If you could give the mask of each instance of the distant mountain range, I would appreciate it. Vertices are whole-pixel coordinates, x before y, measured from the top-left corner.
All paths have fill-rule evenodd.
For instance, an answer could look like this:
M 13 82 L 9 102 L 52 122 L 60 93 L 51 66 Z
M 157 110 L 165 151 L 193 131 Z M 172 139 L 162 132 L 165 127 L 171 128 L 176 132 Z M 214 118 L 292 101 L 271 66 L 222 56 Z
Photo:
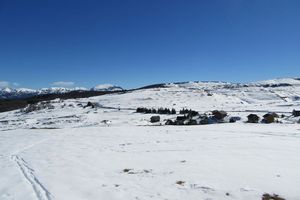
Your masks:
M 98 85 L 90 89 L 89 89 L 82 87 L 68 88 L 58 87 L 54 87 L 38 89 L 18 88 L 7 88 L 9 87 L 4 88 L 0 88 L 0 99 L 20 99 L 43 95 L 52 94 L 62 94 L 74 91 L 103 91 L 107 92 L 112 91 L 123 91 L 124 89 L 118 86 L 116 86 L 109 84 L 105 84 L 101 85 Z
M 18 89 L 6 88 L 0 89 L 0 112 L 3 112 L 23 108 L 30 104 L 34 104 L 43 101 L 48 101 L 56 99 L 73 99 L 86 98 L 110 94 L 121 95 L 120 98 L 127 98 L 126 96 L 122 96 L 124 94 L 133 97 L 132 101 L 140 101 L 136 104 L 144 105 L 148 107 L 152 105 L 147 101 L 151 98 L 153 102 L 153 96 L 165 99 L 155 106 L 165 104 L 165 106 L 174 105 L 170 101 L 174 98 L 182 98 L 184 103 L 191 98 L 196 98 L 200 101 L 202 101 L 203 106 L 215 102 L 216 106 L 223 107 L 226 103 L 231 102 L 230 105 L 235 105 L 239 106 L 250 105 L 254 103 L 258 105 L 264 105 L 260 103 L 262 102 L 266 103 L 266 101 L 274 102 L 293 103 L 293 105 L 300 105 L 300 78 L 285 78 L 283 79 L 277 79 L 247 83 L 235 83 L 216 81 L 193 81 L 185 82 L 163 83 L 149 85 L 134 89 L 126 90 L 120 87 L 109 84 L 98 85 L 90 89 L 82 88 L 59 88 L 57 87 L 38 89 L 39 90 L 19 88 Z
M 44 95 L 53 94 L 64 94 L 75 91 L 100 92 L 109 92 L 126 91 L 121 87 L 110 84 L 102 84 L 89 89 L 83 87 L 67 88 L 59 87 L 55 87 L 38 89 L 16 88 L 18 89 L 10 88 L 4 88 L 0 89 L 0 99 L 21 99 Z M 207 86 L 211 87 L 213 85 L 216 87 L 232 88 L 241 87 L 262 87 L 264 88 L 271 87 L 300 86 L 300 78 L 281 78 L 279 79 L 274 79 L 256 82 L 246 83 L 245 84 L 235 83 L 216 81 L 195 81 L 185 82 L 163 83 L 150 85 L 138 88 L 138 90 L 142 89 L 161 88 L 165 87 L 176 86 L 180 87 L 180 86 L 188 84 L 192 89 L 196 83 L 196 87 L 199 87 L 199 85 L 204 88 Z

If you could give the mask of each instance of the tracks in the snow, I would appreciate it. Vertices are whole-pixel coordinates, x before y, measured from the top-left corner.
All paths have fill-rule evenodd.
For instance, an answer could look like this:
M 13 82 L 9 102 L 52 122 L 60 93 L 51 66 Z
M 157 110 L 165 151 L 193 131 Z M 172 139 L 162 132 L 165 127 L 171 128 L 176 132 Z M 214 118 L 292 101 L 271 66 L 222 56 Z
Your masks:
M 16 162 L 19 168 L 26 179 L 31 185 L 33 189 L 38 200 L 52 200 L 51 195 L 51 194 L 44 186 L 39 180 L 34 173 L 34 171 L 21 156 L 17 155 L 12 155 L 11 158 L 14 162 Z
M 40 181 L 35 174 L 35 172 L 33 168 L 28 165 L 28 163 L 18 154 L 20 153 L 31 148 L 48 140 L 50 139 L 44 139 L 37 142 L 24 147 L 20 150 L 17 151 L 12 154 L 11 153 L 10 159 L 17 164 L 18 167 L 22 174 L 30 185 L 31 185 L 35 194 L 37 198 L 37 200 L 53 200 L 53 198 L 51 194 L 47 189 Z

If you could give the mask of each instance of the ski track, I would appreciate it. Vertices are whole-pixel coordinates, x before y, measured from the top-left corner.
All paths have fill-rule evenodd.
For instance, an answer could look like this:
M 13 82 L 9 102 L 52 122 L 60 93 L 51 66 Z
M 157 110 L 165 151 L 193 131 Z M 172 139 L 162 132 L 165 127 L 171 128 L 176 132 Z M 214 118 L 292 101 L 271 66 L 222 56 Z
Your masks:
M 27 163 L 21 156 L 17 155 L 13 155 L 12 154 L 11 159 L 16 162 L 20 170 L 26 179 L 30 184 L 31 185 L 38 200 L 52 200 L 51 195 L 51 194 L 39 180 L 34 173 L 34 170 L 30 167 L 29 167 Z
M 21 149 L 16 151 L 10 156 L 11 160 L 15 162 L 25 178 L 29 183 L 31 185 L 38 200 L 51 200 L 53 199 L 51 194 L 39 180 L 35 174 L 34 173 L 34 169 L 30 167 L 26 161 L 19 155 L 18 154 L 31 148 L 37 145 L 49 140 L 50 139 L 44 139 L 29 145 Z

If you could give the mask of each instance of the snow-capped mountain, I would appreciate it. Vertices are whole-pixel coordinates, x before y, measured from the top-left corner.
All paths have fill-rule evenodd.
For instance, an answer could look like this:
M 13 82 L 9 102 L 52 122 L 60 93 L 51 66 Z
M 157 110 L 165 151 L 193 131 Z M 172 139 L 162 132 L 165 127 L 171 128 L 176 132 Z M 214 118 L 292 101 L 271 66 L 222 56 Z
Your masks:
M 55 94 L 60 94 L 67 93 L 73 91 L 121 91 L 124 89 L 123 88 L 109 84 L 105 84 L 101 85 L 98 85 L 90 89 L 88 89 L 84 87 L 66 88 L 62 87 L 54 87 L 37 89 L 19 88 L 7 88 L 9 87 L 4 88 L 0 88 L 0 99 L 18 99 L 30 97 L 38 95 Z
M 24 98 L 33 96 L 38 94 L 39 93 L 38 90 L 29 89 L 25 88 L 20 88 L 16 89 L 5 87 L 7 88 L 0 88 L 0 99 L 9 99 Z
M 37 90 L 38 94 L 42 94 L 40 95 L 47 94 L 53 94 L 64 93 L 72 91 L 86 91 L 89 89 L 82 87 L 69 88 L 59 87 L 52 87 L 48 88 L 43 88 L 39 90 Z
M 51 88 L 45 88 L 34 90 L 35 89 L 21 88 L 16 88 L 18 89 L 10 88 L 6 88 L 0 89 L 0 99 L 14 99 L 25 98 L 37 95 L 52 94 L 64 93 L 76 90 L 79 90 L 75 88 L 71 89 L 67 88 L 59 88 L 53 87 Z

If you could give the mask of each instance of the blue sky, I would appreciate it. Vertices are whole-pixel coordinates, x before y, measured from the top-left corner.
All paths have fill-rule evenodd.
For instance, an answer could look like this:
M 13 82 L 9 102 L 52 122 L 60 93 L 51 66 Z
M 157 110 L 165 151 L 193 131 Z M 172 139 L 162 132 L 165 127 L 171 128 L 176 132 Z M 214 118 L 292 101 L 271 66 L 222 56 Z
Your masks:
M 156 0 L 111 0 L 107 1 L 77 0 L 0 0 L 0 85 L 37 88 L 59 85 L 76 86 L 90 87 L 103 83 L 110 83 L 129 88 L 155 83 L 177 81 L 200 80 L 217 80 L 237 82 L 244 82 L 281 77 L 294 77 L 300 75 L 300 1 L 296 0 Z

